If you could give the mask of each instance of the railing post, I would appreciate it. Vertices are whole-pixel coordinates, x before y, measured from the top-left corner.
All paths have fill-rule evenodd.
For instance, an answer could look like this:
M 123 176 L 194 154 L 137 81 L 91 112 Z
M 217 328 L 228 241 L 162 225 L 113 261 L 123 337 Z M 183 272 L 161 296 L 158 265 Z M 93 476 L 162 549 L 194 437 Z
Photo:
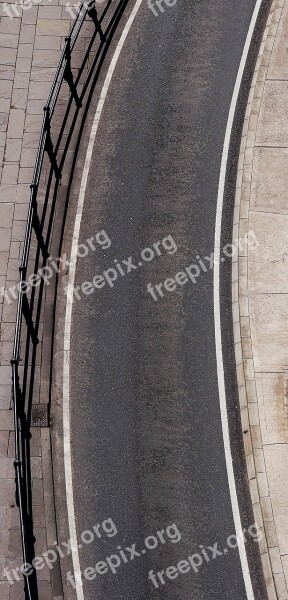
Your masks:
M 21 540 L 22 544 L 22 551 L 24 562 L 24 567 L 23 571 L 24 579 L 24 591 L 26 600 L 33 600 L 33 593 L 31 587 L 29 558 L 26 527 L 25 523 L 26 519 L 26 511 L 23 500 L 23 472 L 20 447 L 20 435 L 18 421 L 19 418 L 22 424 L 22 415 L 19 414 L 19 399 L 21 395 L 21 392 L 19 384 L 19 376 L 18 371 L 19 359 L 14 357 L 10 360 L 12 368 L 12 382 L 14 410 L 14 418 L 15 448 L 14 460 L 13 464 L 15 471 L 16 495 L 16 504 L 19 509 L 20 519 Z M 21 409 L 24 413 L 23 405 Z
M 18 293 L 22 294 L 22 312 L 27 326 L 28 332 L 31 338 L 33 344 L 37 345 L 39 342 L 34 324 L 31 316 L 31 312 L 29 304 L 27 297 L 26 290 L 22 290 L 22 286 Z M 26 273 L 26 268 L 19 266 L 19 273 Z M 21 287 L 23 282 L 26 286 L 27 284 L 21 277 L 20 285 Z
M 33 193 L 32 197 L 33 207 L 33 216 L 32 225 L 34 229 L 38 243 L 38 244 L 41 249 L 42 255 L 45 261 L 49 258 L 49 253 L 42 234 L 42 229 L 39 217 L 37 212 L 37 208 L 38 204 L 37 201 L 37 197 L 38 185 L 33 183 L 30 187 Z
M 101 25 L 97 15 L 97 12 L 95 4 L 95 0 L 88 0 L 88 9 L 87 13 L 94 23 L 97 31 L 99 32 L 100 38 L 102 42 L 106 42 L 106 36 L 103 31 L 101 27 Z
M 58 167 L 53 147 L 51 136 L 50 110 L 50 107 L 44 107 L 45 117 L 45 127 L 46 135 L 45 146 L 45 150 L 47 151 L 50 161 L 55 173 L 55 175 L 57 179 L 61 179 L 62 176 Z
M 66 36 L 65 41 L 66 41 L 65 52 L 66 64 L 64 72 L 64 79 L 67 83 L 70 89 L 70 91 L 75 101 L 77 107 L 80 108 L 82 107 L 82 103 L 77 93 L 77 89 L 74 83 L 72 71 L 71 66 L 71 38 Z

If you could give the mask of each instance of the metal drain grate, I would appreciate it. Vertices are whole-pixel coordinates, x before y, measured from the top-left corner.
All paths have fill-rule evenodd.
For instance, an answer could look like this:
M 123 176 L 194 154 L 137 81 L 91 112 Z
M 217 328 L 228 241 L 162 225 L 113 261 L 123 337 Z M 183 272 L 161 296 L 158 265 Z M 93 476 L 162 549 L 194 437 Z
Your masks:
M 44 404 L 34 404 L 32 405 L 31 416 L 31 427 L 49 427 L 48 410 L 48 405 Z

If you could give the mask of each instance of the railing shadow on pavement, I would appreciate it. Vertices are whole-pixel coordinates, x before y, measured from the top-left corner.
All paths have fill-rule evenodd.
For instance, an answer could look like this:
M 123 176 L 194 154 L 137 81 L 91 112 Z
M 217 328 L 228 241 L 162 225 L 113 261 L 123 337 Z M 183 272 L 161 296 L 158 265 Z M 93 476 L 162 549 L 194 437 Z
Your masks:
M 35 539 L 33 531 L 32 490 L 30 449 L 31 431 L 31 414 L 36 392 L 36 374 L 41 346 L 41 340 L 45 299 L 45 277 L 38 276 L 48 265 L 56 210 L 63 170 L 79 114 L 81 110 L 86 114 L 94 90 L 108 49 L 125 8 L 129 0 L 108 0 L 99 17 L 94 5 L 85 0 L 81 5 L 64 47 L 49 96 L 46 103 L 32 182 L 30 188 L 30 197 L 22 257 L 19 272 L 18 294 L 16 320 L 12 360 L 12 394 L 14 414 L 15 452 L 14 462 L 16 489 L 16 503 L 19 509 L 23 564 L 24 590 L 26 600 L 38 600 L 37 574 L 32 562 L 35 557 Z M 63 211 L 62 234 L 67 209 Z M 81 37 L 87 29 L 90 35 Z M 79 57 L 81 61 L 78 67 Z

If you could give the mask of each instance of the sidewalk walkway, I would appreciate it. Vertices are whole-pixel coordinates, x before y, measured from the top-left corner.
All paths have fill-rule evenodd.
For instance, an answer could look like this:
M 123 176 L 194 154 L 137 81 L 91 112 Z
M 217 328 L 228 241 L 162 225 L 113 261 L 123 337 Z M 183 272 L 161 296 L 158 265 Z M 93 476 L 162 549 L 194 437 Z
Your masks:
M 18 282 L 19 274 L 18 270 L 22 249 L 31 183 L 43 114 L 43 110 L 59 60 L 65 37 L 69 32 L 71 21 L 64 5 L 66 0 L 44 0 L 38 5 L 23 3 L 25 10 L 17 3 L 7 0 L 11 14 L 20 14 L 10 19 L 5 12 L 4 3 L 0 3 L 0 287 L 8 288 Z M 21 566 L 22 560 L 18 509 L 15 505 L 15 488 L 13 459 L 14 455 L 13 432 L 13 415 L 11 403 L 11 371 L 10 362 L 14 332 L 16 301 L 8 305 L 0 294 L 0 313 L 1 327 L 0 350 L 0 600 L 19 600 L 24 598 L 22 575 L 10 576 L 17 582 L 10 585 L 4 573 L 4 568 L 11 570 Z M 54 535 L 51 529 L 46 530 L 47 512 L 45 508 L 45 494 L 51 492 L 50 469 L 50 442 L 49 429 L 34 427 L 32 431 L 31 450 L 34 527 L 36 539 L 35 554 L 42 554 L 55 539 L 46 539 Z M 39 569 L 39 600 L 59 599 L 59 590 L 52 589 L 49 568 Z M 36 402 L 47 402 L 37 394 Z
M 264 536 L 260 547 L 264 572 L 270 600 L 288 600 L 288 422 L 287 418 L 288 392 L 288 178 L 288 0 L 274 0 L 261 48 L 247 109 L 241 148 L 234 218 L 234 240 L 252 229 L 259 242 L 257 250 L 248 250 L 248 256 L 240 255 L 235 263 L 233 275 L 234 327 L 236 360 L 245 448 L 255 519 L 262 528 Z

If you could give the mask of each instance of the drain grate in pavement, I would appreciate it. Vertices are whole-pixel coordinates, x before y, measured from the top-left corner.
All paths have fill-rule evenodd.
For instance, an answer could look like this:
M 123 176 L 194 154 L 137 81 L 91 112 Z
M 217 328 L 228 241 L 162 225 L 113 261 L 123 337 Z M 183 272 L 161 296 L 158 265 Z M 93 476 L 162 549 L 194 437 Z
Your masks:
M 44 404 L 34 404 L 32 405 L 31 414 L 31 427 L 49 427 L 48 410 L 48 405 Z

